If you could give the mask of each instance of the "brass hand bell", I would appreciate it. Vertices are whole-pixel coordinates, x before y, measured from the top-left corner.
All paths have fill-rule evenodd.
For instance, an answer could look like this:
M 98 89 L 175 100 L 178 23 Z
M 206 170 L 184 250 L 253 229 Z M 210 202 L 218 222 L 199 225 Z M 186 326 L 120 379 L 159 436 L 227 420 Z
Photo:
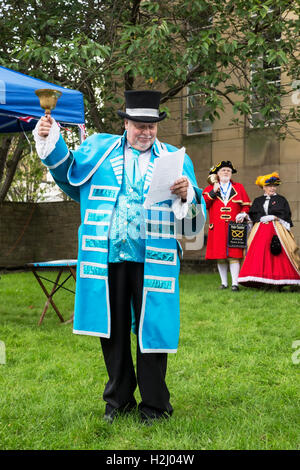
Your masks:
M 54 89 L 49 89 L 45 88 L 47 89 L 39 89 L 35 90 L 35 92 L 38 97 L 40 101 L 40 105 L 45 111 L 45 115 L 51 115 L 51 112 L 56 106 L 58 98 L 62 95 L 62 92 Z

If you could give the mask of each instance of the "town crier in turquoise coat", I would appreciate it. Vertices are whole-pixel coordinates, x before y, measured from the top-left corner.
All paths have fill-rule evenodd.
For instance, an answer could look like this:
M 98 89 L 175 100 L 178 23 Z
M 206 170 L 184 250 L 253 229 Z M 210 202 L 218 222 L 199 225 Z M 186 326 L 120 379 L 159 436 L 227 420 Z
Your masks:
M 109 379 L 102 396 L 106 402 L 105 419 L 111 423 L 118 414 L 129 412 L 136 407 L 134 392 L 138 383 L 142 400 L 139 407 L 141 419 L 148 423 L 155 419 L 171 416 L 173 409 L 169 400 L 170 396 L 165 380 L 167 364 L 167 353 L 177 352 L 180 325 L 179 310 L 179 289 L 178 282 L 181 248 L 176 238 L 182 226 L 187 227 L 190 236 L 193 216 L 197 223 L 192 226 L 194 235 L 202 229 L 205 222 L 206 212 L 202 192 L 197 186 L 192 163 L 189 157 L 185 154 L 182 174 L 170 188 L 170 198 L 145 209 L 144 202 L 151 183 L 155 160 L 178 150 L 174 147 L 160 142 L 157 138 L 157 123 L 166 117 L 165 113 L 159 111 L 160 95 L 159 91 L 125 91 L 126 111 L 118 111 L 119 116 L 124 118 L 125 130 L 124 135 L 96 134 L 86 139 L 76 151 L 69 151 L 56 122 L 49 116 L 42 117 L 34 131 L 38 154 L 51 173 L 59 187 L 72 198 L 81 204 L 81 223 L 78 234 L 78 259 L 74 321 L 73 332 L 79 334 L 99 336 Z M 137 360 L 135 373 L 131 352 L 130 339 L 131 329 L 137 334 Z

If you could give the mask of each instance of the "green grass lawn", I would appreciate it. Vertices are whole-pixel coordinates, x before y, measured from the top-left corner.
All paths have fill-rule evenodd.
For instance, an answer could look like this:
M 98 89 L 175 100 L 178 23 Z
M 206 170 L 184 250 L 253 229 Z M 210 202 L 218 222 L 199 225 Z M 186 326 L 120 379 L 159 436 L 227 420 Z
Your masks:
M 72 324 L 61 324 L 51 306 L 41 326 L 37 325 L 46 298 L 31 273 L 13 273 L 0 276 L 0 339 L 6 346 L 6 364 L 0 364 L 0 449 L 84 449 L 133 450 L 258 449 L 300 449 L 299 390 L 300 364 L 292 360 L 294 342 L 300 339 L 299 313 L 300 291 L 292 292 L 287 288 L 281 292 L 241 288 L 240 292 L 218 291 L 219 281 L 217 274 L 181 274 L 181 333 L 178 353 L 169 357 L 167 378 L 174 414 L 169 421 L 157 423 L 151 427 L 141 425 L 136 414 L 120 418 L 110 425 L 103 421 L 104 405 L 102 394 L 107 378 L 98 338 L 72 334 Z M 66 291 L 61 291 L 54 297 L 67 320 L 72 315 L 74 296 Z M 66 286 L 73 288 L 72 282 Z

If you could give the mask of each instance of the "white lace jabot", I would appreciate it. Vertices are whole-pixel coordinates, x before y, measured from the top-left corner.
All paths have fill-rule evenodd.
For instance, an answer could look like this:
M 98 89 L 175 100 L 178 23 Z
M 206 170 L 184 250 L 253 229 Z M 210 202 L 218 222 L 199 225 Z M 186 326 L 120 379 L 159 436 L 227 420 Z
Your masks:
M 53 151 L 59 138 L 60 134 L 60 130 L 57 122 L 53 119 L 53 123 L 50 129 L 49 135 L 46 137 L 42 137 L 38 135 L 39 126 L 41 121 L 39 120 L 35 128 L 32 132 L 35 140 L 36 145 L 36 149 L 39 157 L 43 160 Z

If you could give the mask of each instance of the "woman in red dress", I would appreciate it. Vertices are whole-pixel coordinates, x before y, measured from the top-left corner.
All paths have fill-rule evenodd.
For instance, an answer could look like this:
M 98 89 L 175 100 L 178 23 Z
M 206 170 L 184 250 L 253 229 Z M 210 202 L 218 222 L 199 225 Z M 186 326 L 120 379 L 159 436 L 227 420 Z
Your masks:
M 274 172 L 257 178 L 256 184 L 263 189 L 264 194 L 254 200 L 249 213 L 249 216 L 254 224 L 248 240 L 248 251 L 239 275 L 238 282 L 242 285 L 250 287 L 278 286 L 293 285 L 300 285 L 300 263 L 299 250 L 290 229 L 293 225 L 291 218 L 291 211 L 287 200 L 282 196 L 277 194 L 277 190 L 278 186 L 281 182 L 278 173 Z
M 209 214 L 209 225 L 206 255 L 206 259 L 213 259 L 217 260 L 217 265 L 221 280 L 221 290 L 228 287 L 227 275 L 229 266 L 232 282 L 232 291 L 238 291 L 238 278 L 240 267 L 240 261 L 243 257 L 243 249 L 239 248 L 228 248 L 228 223 L 232 221 L 240 223 L 243 222 L 249 210 L 251 203 L 247 193 L 242 184 L 232 181 L 231 178 L 232 174 L 237 172 L 230 161 L 222 161 L 214 167 L 210 169 L 209 178 L 212 183 L 204 189 L 203 194 Z M 216 182 L 213 183 L 212 176 L 214 176 Z

